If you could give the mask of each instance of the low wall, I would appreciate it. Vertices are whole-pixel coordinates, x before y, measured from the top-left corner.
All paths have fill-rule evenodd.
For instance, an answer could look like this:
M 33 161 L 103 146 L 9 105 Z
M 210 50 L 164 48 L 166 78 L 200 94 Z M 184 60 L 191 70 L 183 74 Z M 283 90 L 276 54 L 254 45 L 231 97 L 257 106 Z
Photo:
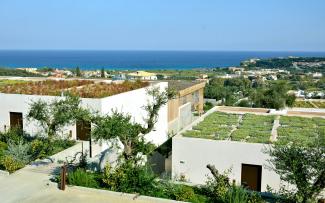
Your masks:
M 174 137 L 172 141 L 172 177 L 180 177 L 180 175 L 184 175 L 189 182 L 197 184 L 205 184 L 208 174 L 210 177 L 210 171 L 205 167 L 209 164 L 215 165 L 220 172 L 231 169 L 231 173 L 229 174 L 229 178 L 236 181 L 236 184 L 241 185 L 241 170 L 242 164 L 262 165 L 262 172 L 261 191 L 266 191 L 267 184 L 274 189 L 279 189 L 280 183 L 280 177 L 273 171 L 268 168 L 268 163 L 267 161 L 270 157 L 262 151 L 269 145 L 229 141 L 220 141 L 196 138 L 178 137 Z

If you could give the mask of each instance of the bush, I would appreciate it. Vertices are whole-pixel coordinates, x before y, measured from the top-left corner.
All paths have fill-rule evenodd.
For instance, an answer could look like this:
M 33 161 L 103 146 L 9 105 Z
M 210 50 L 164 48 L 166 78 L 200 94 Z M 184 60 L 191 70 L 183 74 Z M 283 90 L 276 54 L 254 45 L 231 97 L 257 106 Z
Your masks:
M 129 193 L 136 193 L 145 194 L 153 188 L 156 181 L 155 180 L 156 176 L 148 166 L 134 166 L 132 162 L 126 161 L 118 166 L 113 170 L 110 165 L 106 165 L 104 172 L 102 181 L 104 182 L 105 186 L 109 188 L 110 190 Z
M 195 193 L 192 187 L 184 185 L 174 185 L 175 189 L 173 190 L 173 194 L 174 198 L 172 198 L 178 201 L 190 201 L 195 199 Z
M 11 156 L 5 155 L 7 156 L 5 156 L 0 160 L 1 164 L 2 165 L 3 165 L 6 170 L 10 173 L 12 173 L 17 170 L 23 167 L 24 167 L 24 163 L 21 162 L 16 160 L 16 159 Z
M 8 156 L 12 157 L 15 161 L 19 163 L 26 164 L 30 162 L 31 160 L 31 155 L 29 154 L 30 146 L 29 144 L 25 143 L 24 144 L 22 140 L 20 140 L 17 144 L 13 142 L 9 142 L 8 147 L 8 149 L 4 152 L 6 156 Z
M 46 157 L 47 155 L 47 151 L 48 147 L 47 142 L 43 142 L 43 141 L 39 139 L 36 139 L 31 142 L 30 153 L 34 160 L 35 159 L 41 159 Z
M 229 189 L 226 194 L 225 197 L 224 201 L 230 203 L 248 203 L 248 200 L 249 198 L 246 190 L 241 187 L 233 186 Z
M 204 103 L 203 109 L 205 112 L 211 109 L 212 107 L 213 109 L 213 104 L 210 102 L 205 102 L 205 105 Z
M 23 134 L 21 130 L 16 128 L 11 128 L 6 132 L 2 133 L 1 131 L 0 134 L 0 141 L 7 143 L 11 142 L 16 143 L 17 143 L 21 140 L 23 139 Z
M 86 170 L 79 168 L 74 171 L 69 173 L 68 174 L 67 179 L 69 184 L 80 186 L 88 187 L 93 188 L 98 188 L 99 186 L 99 182 L 98 182 L 96 174 L 84 171 Z
M 4 155 L 4 152 L 7 148 L 8 147 L 7 144 L 1 141 L 0 142 L 0 157 Z

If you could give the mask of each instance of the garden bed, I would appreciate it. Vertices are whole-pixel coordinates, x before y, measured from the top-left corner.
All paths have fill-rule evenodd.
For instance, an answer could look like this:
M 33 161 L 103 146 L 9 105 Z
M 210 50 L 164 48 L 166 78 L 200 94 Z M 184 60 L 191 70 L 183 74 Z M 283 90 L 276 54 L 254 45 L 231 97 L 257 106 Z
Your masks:
M 287 116 L 283 116 L 280 118 L 280 122 L 281 126 L 277 129 L 278 133 L 278 138 L 279 142 L 284 143 L 282 144 L 292 143 L 304 145 L 308 146 L 309 145 L 315 143 L 317 136 L 323 136 L 320 131 L 325 131 L 325 119 L 321 118 L 309 118 L 301 117 Z
M 231 136 L 233 141 L 244 141 L 254 143 L 269 143 L 272 129 L 274 121 L 275 116 L 265 116 L 249 114 L 245 114 L 243 117 L 241 122 L 237 130 L 234 131 Z
M 136 82 L 126 81 L 120 84 L 112 83 L 107 83 L 103 82 L 95 83 L 94 81 L 86 80 L 48 80 L 33 82 L 29 81 L 5 80 L 0 81 L 0 92 L 10 94 L 17 94 L 38 95 L 61 96 L 63 92 L 69 93 L 75 96 L 79 96 L 83 98 L 101 98 L 110 96 L 142 88 L 147 86 L 150 84 L 148 82 L 134 81 Z
M 45 138 L 31 137 L 15 130 L 11 130 L 5 133 L 0 133 L 0 170 L 5 170 L 11 173 L 21 168 L 35 160 L 45 158 L 51 156 L 68 148 L 74 145 L 76 142 L 71 140 L 61 139 L 57 139 L 52 141 L 49 146 L 48 140 Z
M 17 83 L 2 85 L 0 88 L 0 92 L 10 94 L 17 94 L 38 95 L 42 95 L 59 96 L 61 95 L 63 91 L 69 88 L 92 84 L 95 82 L 88 80 L 45 80 L 43 81 L 31 82 Z
M 237 114 L 231 114 L 216 112 L 206 117 L 202 122 L 201 122 L 190 130 L 183 133 L 182 135 L 186 137 L 191 137 L 212 139 L 219 140 L 225 140 L 242 141 L 256 143 L 269 143 L 274 120 L 274 116 L 266 116 L 250 114 L 239 115 Z M 241 116 L 243 117 L 239 122 Z
M 239 115 L 234 114 L 230 114 L 215 112 L 217 113 L 213 113 L 208 116 L 201 122 L 197 125 L 192 128 L 194 130 L 190 130 L 183 133 L 183 136 L 188 137 L 206 138 L 209 139 L 223 140 L 229 138 L 229 135 L 231 131 L 232 127 L 238 124 Z

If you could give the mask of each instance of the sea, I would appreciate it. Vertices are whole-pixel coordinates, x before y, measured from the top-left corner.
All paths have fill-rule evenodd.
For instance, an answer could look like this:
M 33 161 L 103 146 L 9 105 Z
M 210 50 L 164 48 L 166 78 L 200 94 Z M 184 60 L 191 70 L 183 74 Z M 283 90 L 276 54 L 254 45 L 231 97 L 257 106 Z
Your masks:
M 44 67 L 66 69 L 73 69 L 77 67 L 84 70 L 91 70 L 103 68 L 109 70 L 169 70 L 173 69 L 182 70 L 198 68 L 213 68 L 234 66 L 238 66 L 241 61 L 253 58 L 268 58 L 293 56 L 300 57 L 325 57 L 325 52 L 282 52 L 260 51 L 110 51 L 76 50 L 0 50 L 0 67 L 12 68 L 25 67 L 31 67 L 40 68 Z

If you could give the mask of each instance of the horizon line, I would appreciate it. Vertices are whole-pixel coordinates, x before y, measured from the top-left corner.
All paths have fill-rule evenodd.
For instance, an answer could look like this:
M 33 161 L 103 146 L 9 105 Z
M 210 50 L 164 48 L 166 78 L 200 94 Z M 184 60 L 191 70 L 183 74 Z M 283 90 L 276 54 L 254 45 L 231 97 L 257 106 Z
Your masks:
M 118 51 L 116 52 L 121 51 L 121 52 L 125 51 L 129 51 L 136 52 L 136 51 L 143 52 L 301 52 L 320 53 L 325 53 L 325 50 L 199 50 L 201 49 L 195 50 L 186 50 L 178 49 L 174 50 L 160 49 L 162 50 L 156 49 L 1 49 L 0 47 L 0 51 Z

